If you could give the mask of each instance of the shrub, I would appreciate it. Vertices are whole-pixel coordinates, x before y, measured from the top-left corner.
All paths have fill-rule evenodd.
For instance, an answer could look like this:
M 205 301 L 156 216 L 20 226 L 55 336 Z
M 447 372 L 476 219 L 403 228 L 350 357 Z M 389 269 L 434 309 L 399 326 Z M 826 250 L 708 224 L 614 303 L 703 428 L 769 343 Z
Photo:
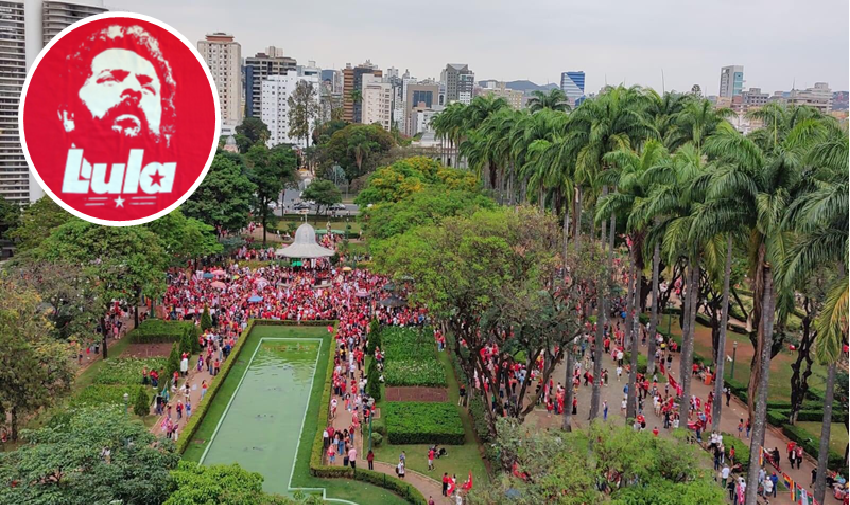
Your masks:
M 464 427 L 456 406 L 450 403 L 414 402 L 389 402 L 383 407 L 389 444 L 435 444 L 460 445 L 464 443 Z
M 386 429 L 385 422 L 384 418 L 378 418 L 372 420 L 372 433 L 380 433 L 382 436 L 386 436 Z
M 139 390 L 135 398 L 135 401 L 133 409 L 135 414 L 140 417 L 149 416 L 151 404 L 151 400 L 146 391 L 142 390 Z
M 184 334 L 189 333 L 197 336 L 194 323 L 190 321 L 165 321 L 157 319 L 149 319 L 140 323 L 140 325 L 129 333 L 132 343 L 137 344 L 148 344 L 169 343 L 179 341 Z
M 375 433 L 374 431 L 371 435 L 371 444 L 373 447 L 377 447 L 381 445 L 383 441 L 383 436 L 379 433 Z
M 382 397 L 380 386 L 379 375 L 376 367 L 373 367 L 367 375 L 367 392 L 369 396 L 377 401 L 381 399 Z
M 483 400 L 480 395 L 477 394 L 469 400 L 468 408 L 471 418 L 472 418 L 473 428 L 481 441 L 485 443 L 490 441 L 490 435 L 489 426 L 486 419 L 485 405 Z
M 647 357 L 643 354 L 638 354 L 637 365 L 637 372 L 641 374 L 646 374 L 647 368 Z M 624 363 L 630 363 L 630 353 L 624 353 Z
M 787 423 L 789 419 L 788 415 L 786 415 L 786 411 L 782 410 L 770 409 L 767 412 L 766 417 L 769 424 L 779 427 L 781 427 Z
M 209 308 L 205 303 L 204 309 L 201 320 L 201 331 L 205 331 L 208 329 L 212 328 L 212 321 L 209 310 Z

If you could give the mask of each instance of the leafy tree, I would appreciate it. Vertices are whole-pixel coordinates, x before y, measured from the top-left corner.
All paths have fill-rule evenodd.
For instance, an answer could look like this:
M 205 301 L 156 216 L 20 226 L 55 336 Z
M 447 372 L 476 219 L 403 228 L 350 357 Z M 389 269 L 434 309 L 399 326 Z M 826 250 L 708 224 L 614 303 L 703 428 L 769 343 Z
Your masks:
M 260 143 L 264 143 L 270 138 L 270 133 L 267 126 L 258 117 L 244 117 L 243 123 L 236 127 L 236 135 L 235 139 L 240 153 L 245 154 L 254 145 Z
M 133 410 L 135 415 L 139 417 L 144 417 L 149 415 L 150 411 L 151 403 L 147 393 L 144 389 L 139 389 L 136 397 L 134 403 Z
M 145 225 L 150 230 L 157 235 L 163 248 L 168 255 L 177 260 L 194 259 L 211 255 L 222 251 L 223 247 L 216 239 L 215 228 L 211 225 L 197 219 L 185 216 L 180 207 L 170 213 Z
M 331 120 L 331 121 L 315 127 L 312 133 L 313 144 L 326 144 L 334 133 L 346 127 L 349 123 L 342 120 Z
M 260 473 L 246 471 L 237 464 L 225 465 L 202 465 L 187 461 L 181 461 L 176 469 L 171 472 L 176 488 L 164 505 L 205 505 L 212 503 L 223 505 L 293 505 L 298 503 L 315 504 L 323 502 L 319 497 L 306 497 L 301 491 L 296 491 L 293 498 L 264 494 L 262 488 L 263 478 Z
M 56 261 L 23 262 L 20 268 L 20 279 L 25 285 L 38 293 L 42 304 L 49 304 L 51 308 L 47 316 L 52 324 L 52 335 L 59 339 L 85 345 L 90 344 L 95 336 L 102 306 L 93 296 L 91 284 L 82 266 L 61 259 Z
M 37 293 L 24 283 L 10 276 L 0 279 L 0 372 L 0 415 L 5 420 L 8 414 L 11 421 L 11 439 L 17 440 L 19 415 L 33 411 L 51 405 L 60 394 L 68 390 L 73 377 L 67 357 L 67 345 L 51 337 L 52 326 L 39 307 L 41 300 Z M 2 491 L 0 491 L 0 502 L 2 502 Z
M 157 296 L 165 290 L 164 271 L 168 264 L 168 258 L 156 235 L 143 226 L 115 227 L 95 225 L 78 219 L 74 219 L 56 229 L 34 252 L 34 259 L 38 261 L 66 261 L 80 266 L 90 282 L 92 291 L 101 305 L 100 310 L 101 317 L 108 313 L 112 300 L 126 300 L 136 307 L 140 303 L 142 295 Z M 106 332 L 104 332 L 103 357 L 107 358 Z
M 395 142 L 391 134 L 378 125 L 351 124 L 334 133 L 326 145 L 327 154 L 329 161 L 336 162 L 343 168 L 349 181 L 364 175 L 373 168 L 374 160 L 394 146 Z
M 441 186 L 431 186 L 420 192 L 415 193 L 399 202 L 379 204 L 360 212 L 364 220 L 366 236 L 374 240 L 384 240 L 408 231 L 420 226 L 437 224 L 445 217 L 461 215 L 470 215 L 479 209 L 493 210 L 497 206 L 493 200 L 483 195 L 460 190 L 448 190 Z
M 551 430 L 537 431 L 533 435 L 511 420 L 501 420 L 496 444 L 503 473 L 501 477 L 490 485 L 474 486 L 468 497 L 470 504 L 525 504 L 552 503 L 576 505 L 608 502 L 619 505 L 671 505 L 682 503 L 701 505 L 721 505 L 725 503 L 723 490 L 700 468 L 698 447 L 678 441 L 657 437 L 648 432 L 636 434 L 631 428 L 594 423 L 590 429 L 567 433 Z
M 10 238 L 9 233 L 15 230 L 20 225 L 21 209 L 19 205 L 4 198 L 0 197 L 0 238 Z
M 472 192 L 477 191 L 479 186 L 475 175 L 466 170 L 462 170 L 443 167 L 438 161 L 422 156 L 416 156 L 397 161 L 389 166 L 379 168 L 368 177 L 366 186 L 355 199 L 356 204 L 363 206 L 385 202 L 398 202 L 413 194 L 421 191 L 430 185 L 444 185 L 448 189 L 456 189 Z
M 292 178 L 297 167 L 297 158 L 295 152 L 287 147 L 281 147 L 270 150 L 263 144 L 254 144 L 245 155 L 245 159 L 248 170 L 248 175 L 251 181 L 256 187 L 256 193 L 254 201 L 254 215 L 259 217 L 263 227 L 263 246 L 266 244 L 266 231 L 268 220 L 275 215 L 269 204 L 277 201 L 283 188 L 285 180 Z
M 301 195 L 302 199 L 315 201 L 318 207 L 325 206 L 326 213 L 331 205 L 342 202 L 342 194 L 338 187 L 331 181 L 326 179 L 315 180 L 305 189 Z
M 24 434 L 28 444 L 13 452 L 0 453 L 0 478 L 6 485 L 0 487 L 0 502 L 7 503 L 87 505 L 112 502 L 130 505 L 159 505 L 167 499 L 171 488 L 170 471 L 177 466 L 179 459 L 170 440 L 158 439 L 139 421 L 130 419 L 119 407 L 95 409 L 81 409 L 60 417 L 48 427 Z
M 54 229 L 72 219 L 74 217 L 58 205 L 48 196 L 44 196 L 23 210 L 20 220 L 20 226 L 9 234 L 10 238 L 16 240 L 18 254 L 23 253 L 36 247 L 52 233 Z
M 290 137 L 296 138 L 304 140 L 305 146 L 309 146 L 309 141 L 311 134 L 311 129 L 315 122 L 319 112 L 319 107 L 316 89 L 313 87 L 312 83 L 305 81 L 299 81 L 295 90 L 288 99 L 290 131 L 289 133 Z
M 245 173 L 240 156 L 234 153 L 217 153 L 203 182 L 192 195 L 181 207 L 186 216 L 193 218 L 213 226 L 219 234 L 229 231 L 238 231 L 247 225 L 250 211 L 250 207 L 256 187 L 249 179 Z

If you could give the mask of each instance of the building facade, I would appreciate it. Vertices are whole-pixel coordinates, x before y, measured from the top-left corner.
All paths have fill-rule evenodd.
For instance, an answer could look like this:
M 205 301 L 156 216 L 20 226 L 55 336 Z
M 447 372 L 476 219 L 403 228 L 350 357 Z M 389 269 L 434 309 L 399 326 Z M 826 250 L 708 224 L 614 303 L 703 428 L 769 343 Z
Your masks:
M 283 55 L 283 49 L 271 46 L 264 52 L 246 58 L 244 67 L 245 75 L 245 116 L 250 117 L 260 117 L 262 108 L 262 83 L 268 76 L 284 74 L 291 70 L 296 70 L 297 64 L 296 59 Z
M 568 101 L 571 106 L 575 106 L 581 102 L 585 96 L 585 71 L 568 71 L 561 73 L 560 88 L 567 97 Z
M 237 125 L 241 124 L 243 113 L 242 71 L 241 45 L 234 40 L 234 36 L 223 33 L 214 33 L 206 36 L 205 40 L 197 42 L 197 49 L 207 64 L 218 92 L 222 119 L 222 129 L 224 134 L 233 134 Z
M 414 116 L 418 117 L 421 111 L 427 109 L 436 109 L 440 107 L 439 103 L 439 97 L 440 89 L 438 83 L 409 83 L 406 88 L 405 117 L 404 134 L 410 136 L 415 135 L 420 127 L 417 122 Z
M 371 74 L 366 74 L 363 76 L 362 89 L 362 122 L 365 124 L 379 124 L 388 132 L 392 130 L 393 103 L 393 84 Z
M 309 85 L 314 87 L 317 92 L 314 96 L 318 108 L 319 93 L 318 95 L 319 83 L 317 75 L 301 75 L 295 70 L 291 70 L 283 74 L 269 75 L 262 83 L 262 106 L 260 118 L 269 130 L 269 138 L 266 145 L 271 148 L 279 144 L 292 144 L 302 148 L 306 148 L 315 126 L 315 120 L 310 120 L 308 138 L 298 138 L 291 136 L 289 114 L 290 109 L 288 101 L 299 85 Z
M 12 202 L 23 204 L 35 201 L 43 196 L 41 188 L 31 175 L 21 147 L 18 126 L 19 99 L 28 70 L 44 46 L 56 35 L 64 29 L 77 21 L 106 11 L 103 0 L 53 1 L 29 0 L 2 0 L 0 4 L 0 68 L 4 69 L 0 77 L 0 197 Z
M 469 104 L 472 98 L 474 86 L 474 73 L 469 69 L 467 64 L 453 64 L 449 63 L 441 76 L 441 81 L 445 83 L 445 104 L 457 102 L 465 104 Z
M 741 65 L 731 65 L 722 67 L 721 71 L 721 75 L 719 96 L 729 98 L 741 95 L 743 91 L 744 79 L 744 67 Z
M 483 86 L 475 88 L 474 92 L 475 96 L 490 96 L 505 99 L 509 106 L 517 110 L 523 107 L 523 91 L 507 88 L 505 81 L 499 81 L 491 80 L 482 82 Z
M 343 71 L 343 119 L 350 123 L 362 123 L 362 84 L 364 75 L 370 74 L 377 78 L 382 77 L 382 72 L 373 64 L 369 60 L 353 68 L 349 63 Z M 354 98 L 359 94 L 359 99 Z
M 833 93 L 827 82 L 816 82 L 814 87 L 803 90 L 792 90 L 786 102 L 788 105 L 801 106 L 805 105 L 816 108 L 823 114 L 828 115 L 832 110 Z

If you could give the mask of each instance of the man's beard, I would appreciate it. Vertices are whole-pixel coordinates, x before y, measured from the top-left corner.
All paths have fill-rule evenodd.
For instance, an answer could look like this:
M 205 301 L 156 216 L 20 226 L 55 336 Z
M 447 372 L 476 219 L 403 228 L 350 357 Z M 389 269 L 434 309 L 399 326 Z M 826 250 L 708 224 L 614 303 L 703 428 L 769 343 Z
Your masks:
M 74 120 L 74 131 L 72 136 L 77 147 L 85 148 L 93 143 L 103 146 L 103 150 L 109 152 L 120 152 L 124 153 L 131 149 L 142 149 L 160 141 L 160 136 L 152 132 L 144 112 L 135 101 L 125 99 L 117 105 L 109 109 L 102 119 L 94 117 L 89 113 L 88 108 L 83 105 L 77 109 L 77 114 Z

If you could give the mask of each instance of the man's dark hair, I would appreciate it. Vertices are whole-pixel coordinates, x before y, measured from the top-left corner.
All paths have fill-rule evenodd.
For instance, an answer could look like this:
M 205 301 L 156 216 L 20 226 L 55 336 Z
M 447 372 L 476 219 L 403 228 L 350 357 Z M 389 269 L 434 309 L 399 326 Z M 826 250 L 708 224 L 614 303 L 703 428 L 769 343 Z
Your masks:
M 67 66 L 61 80 L 67 83 L 69 89 L 80 90 L 92 74 L 91 65 L 94 58 L 108 49 L 123 49 L 135 52 L 152 63 L 156 70 L 160 83 L 160 101 L 162 110 L 160 128 L 160 134 L 168 138 L 174 133 L 175 123 L 175 113 L 174 98 L 176 87 L 171 66 L 163 57 L 156 38 L 139 25 L 128 26 L 112 25 L 90 34 L 80 45 L 76 51 L 66 56 Z M 74 110 L 71 106 L 77 95 L 66 96 L 64 100 L 72 100 L 71 103 L 63 103 L 61 109 Z

